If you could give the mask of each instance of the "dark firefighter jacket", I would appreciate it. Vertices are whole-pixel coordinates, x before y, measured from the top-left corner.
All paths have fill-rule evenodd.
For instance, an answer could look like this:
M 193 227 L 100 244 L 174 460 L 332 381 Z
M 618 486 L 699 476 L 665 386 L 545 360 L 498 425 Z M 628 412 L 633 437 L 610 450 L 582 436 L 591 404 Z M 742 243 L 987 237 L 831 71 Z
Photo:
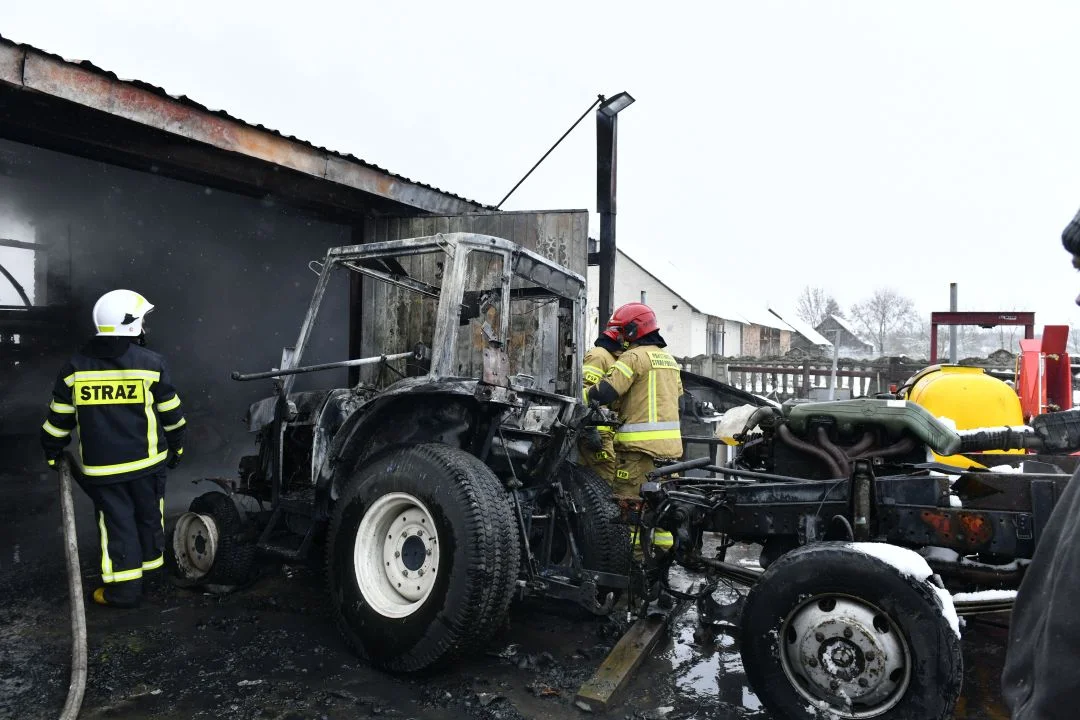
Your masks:
M 1040 535 L 1035 553 L 1020 585 L 1010 623 L 1009 642 L 1002 679 L 1003 696 L 1012 713 L 1013 720 L 1061 720 L 1076 718 L 1080 711 L 1080 664 L 1077 659 L 1080 648 L 1080 615 L 1076 607 L 1080 589 L 1080 470 L 1073 476 L 1063 492 Z
M 80 439 L 79 450 L 86 481 L 97 485 L 125 481 L 147 474 L 167 459 L 169 449 L 182 453 L 185 418 L 163 357 L 122 337 L 95 337 L 64 365 L 55 383 L 47 419 L 42 427 L 41 437 L 46 456 L 52 464 L 70 441 L 71 432 L 78 427 Z

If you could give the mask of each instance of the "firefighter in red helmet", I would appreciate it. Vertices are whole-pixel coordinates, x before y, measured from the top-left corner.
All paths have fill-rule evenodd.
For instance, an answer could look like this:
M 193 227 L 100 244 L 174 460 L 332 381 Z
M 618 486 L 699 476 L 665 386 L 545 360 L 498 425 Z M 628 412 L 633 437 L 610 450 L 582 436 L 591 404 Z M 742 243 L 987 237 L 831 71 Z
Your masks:
M 659 464 L 677 461 L 683 454 L 680 425 L 679 400 L 683 392 L 679 365 L 665 349 L 666 343 L 660 334 L 655 312 L 645 304 L 629 303 L 618 308 L 608 322 L 607 330 L 628 346 L 603 379 L 587 391 L 587 401 L 609 406 L 618 399 L 618 415 L 623 424 L 615 431 L 614 440 L 617 464 L 613 487 L 615 496 L 637 499 L 646 474 Z

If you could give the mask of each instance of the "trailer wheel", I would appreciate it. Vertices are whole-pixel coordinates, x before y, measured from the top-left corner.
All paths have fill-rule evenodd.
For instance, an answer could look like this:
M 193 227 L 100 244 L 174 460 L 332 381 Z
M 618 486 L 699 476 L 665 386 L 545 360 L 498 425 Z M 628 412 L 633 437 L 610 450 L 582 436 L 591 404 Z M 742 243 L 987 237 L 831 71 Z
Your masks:
M 915 580 L 878 558 L 856 550 L 846 543 L 820 542 L 799 548 L 774 561 L 747 596 L 741 619 L 742 654 L 747 677 L 753 689 L 772 715 L 783 720 L 814 718 L 929 720 L 951 717 L 963 681 L 960 639 L 943 615 L 941 597 L 928 582 Z
M 180 585 L 206 585 L 219 586 L 226 589 L 246 583 L 252 577 L 255 549 L 253 544 L 241 540 L 239 536 L 243 529 L 243 522 L 231 498 L 220 492 L 209 492 L 194 498 L 189 507 L 189 511 L 179 517 L 173 529 L 170 563 Z
M 502 484 L 486 465 L 465 452 L 439 443 L 392 448 L 374 457 L 349 481 L 336 504 L 328 533 L 326 572 L 336 622 L 350 646 L 364 659 L 382 669 L 410 672 L 443 665 L 456 656 L 482 646 L 505 619 L 518 576 L 520 560 L 519 531 Z

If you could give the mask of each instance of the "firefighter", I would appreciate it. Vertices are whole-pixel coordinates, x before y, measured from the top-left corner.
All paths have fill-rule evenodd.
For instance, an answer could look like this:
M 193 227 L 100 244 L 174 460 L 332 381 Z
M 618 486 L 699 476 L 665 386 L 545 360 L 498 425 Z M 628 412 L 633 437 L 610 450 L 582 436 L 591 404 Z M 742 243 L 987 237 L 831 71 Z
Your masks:
M 613 489 L 617 497 L 638 498 L 646 473 L 661 464 L 677 461 L 683 454 L 679 415 L 679 399 L 683 391 L 679 365 L 663 348 L 667 345 L 660 333 L 655 313 L 646 304 L 630 303 L 617 308 L 606 328 L 630 346 L 613 364 L 607 375 L 586 392 L 588 401 L 610 406 L 618 398 L 621 426 L 615 431 L 616 473 Z
M 1080 469 L 1069 480 L 1041 532 L 1035 550 L 1018 590 L 1010 622 L 1008 646 L 1002 678 L 1003 697 L 1013 720 L 1050 720 L 1075 717 L 1080 699 L 1080 663 L 1076 662 L 1080 646 L 1080 615 L 1076 612 L 1075 604 L 1080 588 Z M 1063 246 L 1070 253 L 1074 269 L 1080 270 L 1080 211 L 1062 232 Z
M 579 455 L 583 465 L 591 469 L 611 485 L 615 482 L 616 464 L 614 445 L 614 430 L 608 426 L 588 427 L 583 433 L 579 446 Z M 589 389 L 604 378 L 624 349 L 615 331 L 607 328 L 596 340 L 593 347 L 586 352 L 583 363 L 583 391 L 586 401 Z
M 143 574 L 163 566 L 165 468 L 176 468 L 182 456 L 185 419 L 164 358 L 145 348 L 145 317 L 155 307 L 139 294 L 129 290 L 113 290 L 100 297 L 92 311 L 96 335 L 70 359 L 58 375 L 41 437 L 48 466 L 56 469 L 73 430 L 78 427 L 81 468 L 77 481 L 94 503 L 101 550 L 101 577 L 104 584 L 91 595 L 97 604 L 118 607 L 136 607 L 141 599 Z

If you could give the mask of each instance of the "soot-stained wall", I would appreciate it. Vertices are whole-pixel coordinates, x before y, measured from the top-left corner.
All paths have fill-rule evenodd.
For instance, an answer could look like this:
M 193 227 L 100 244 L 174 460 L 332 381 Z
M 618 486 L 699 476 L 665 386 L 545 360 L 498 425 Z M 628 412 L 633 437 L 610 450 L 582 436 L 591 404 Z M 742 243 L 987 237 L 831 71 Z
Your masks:
M 113 288 L 129 288 L 144 294 L 157 308 L 149 318 L 148 346 L 167 356 L 189 420 L 189 452 L 185 456 L 185 474 L 233 476 L 237 460 L 251 445 L 242 419 L 250 402 L 271 394 L 270 381 L 238 383 L 229 378 L 231 370 L 257 371 L 279 365 L 282 346 L 294 344 L 316 280 L 307 263 L 323 256 L 327 247 L 350 243 L 350 227 L 311 219 L 288 207 L 11 142 L 0 140 L 0 236 L 45 245 L 46 252 L 5 253 L 4 259 L 20 277 L 38 276 L 33 301 L 58 313 L 47 329 L 21 333 L 19 348 L 0 337 L 0 461 L 36 452 L 36 433 L 44 414 L 53 380 L 64 358 L 92 333 L 90 311 L 98 296 Z M 342 279 L 327 292 L 322 318 L 305 361 L 322 362 L 347 358 L 347 283 Z M 345 373 L 337 371 L 302 377 L 297 389 L 345 383 Z

